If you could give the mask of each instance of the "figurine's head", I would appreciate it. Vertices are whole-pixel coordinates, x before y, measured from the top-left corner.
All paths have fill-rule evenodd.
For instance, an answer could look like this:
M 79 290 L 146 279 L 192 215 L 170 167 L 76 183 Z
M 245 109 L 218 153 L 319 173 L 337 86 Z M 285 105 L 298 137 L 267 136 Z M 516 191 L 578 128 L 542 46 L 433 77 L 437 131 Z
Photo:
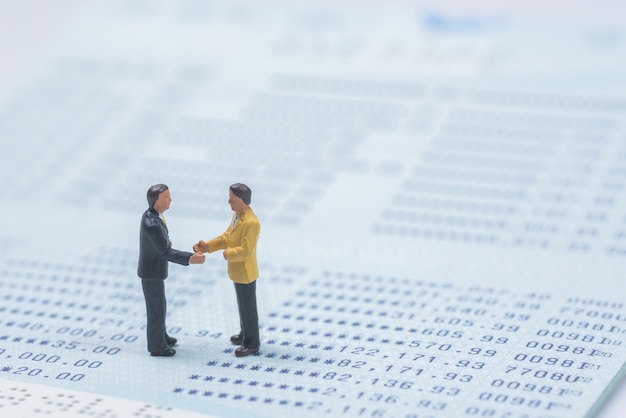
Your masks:
M 158 213 L 162 213 L 169 208 L 171 201 L 170 193 L 167 185 L 163 184 L 157 184 L 150 187 L 147 192 L 147 199 L 149 207 L 155 209 Z
M 251 189 L 247 185 L 240 183 L 236 183 L 230 186 L 228 203 L 230 204 L 232 210 L 236 212 L 241 212 L 248 208 L 251 201 Z

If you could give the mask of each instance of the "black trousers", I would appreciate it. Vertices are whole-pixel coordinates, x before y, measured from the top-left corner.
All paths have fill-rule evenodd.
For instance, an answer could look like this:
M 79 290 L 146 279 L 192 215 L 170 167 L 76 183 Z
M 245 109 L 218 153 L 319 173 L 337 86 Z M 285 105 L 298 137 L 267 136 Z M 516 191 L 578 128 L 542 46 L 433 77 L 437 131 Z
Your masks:
M 164 287 L 164 280 L 142 279 L 142 286 L 145 300 L 147 317 L 147 339 L 148 351 L 152 352 L 159 351 L 167 347 L 165 317 L 166 319 L 166 303 Z
M 235 288 L 240 319 L 240 332 L 239 334 L 243 341 L 242 345 L 249 348 L 258 348 L 260 344 L 258 318 L 256 298 L 256 280 L 254 282 L 247 284 L 234 283 Z

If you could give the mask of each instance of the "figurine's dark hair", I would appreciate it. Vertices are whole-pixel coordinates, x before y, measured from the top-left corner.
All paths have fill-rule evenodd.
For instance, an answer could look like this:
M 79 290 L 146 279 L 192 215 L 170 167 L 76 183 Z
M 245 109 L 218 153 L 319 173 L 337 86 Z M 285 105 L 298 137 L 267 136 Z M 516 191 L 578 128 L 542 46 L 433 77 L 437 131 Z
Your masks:
M 230 186 L 230 190 L 232 191 L 234 195 L 242 199 L 244 203 L 249 205 L 251 200 L 251 190 L 247 185 L 240 183 L 235 183 Z
M 147 199 L 149 207 L 149 208 L 153 208 L 154 204 L 158 199 L 159 195 L 166 190 L 168 190 L 168 186 L 164 184 L 157 184 L 150 187 L 147 192 Z

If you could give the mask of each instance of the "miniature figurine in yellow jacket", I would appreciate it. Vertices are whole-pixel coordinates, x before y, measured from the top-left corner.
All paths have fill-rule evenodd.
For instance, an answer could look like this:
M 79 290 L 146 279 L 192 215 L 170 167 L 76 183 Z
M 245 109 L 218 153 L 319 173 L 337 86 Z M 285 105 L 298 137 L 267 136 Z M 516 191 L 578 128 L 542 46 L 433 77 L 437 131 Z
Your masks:
M 256 280 L 259 276 L 256 253 L 257 242 L 260 230 L 260 224 L 258 219 L 252 209 L 249 208 L 241 212 L 235 212 L 232 217 L 231 222 L 225 232 L 221 235 L 206 242 L 208 252 L 212 253 L 218 250 L 223 250 L 223 256 L 228 262 L 228 275 L 233 282 L 247 284 Z
M 220 250 L 227 261 L 229 278 L 234 282 L 240 319 L 240 332 L 230 337 L 232 344 L 241 346 L 235 350 L 235 356 L 240 357 L 255 353 L 259 350 L 260 344 L 256 298 L 256 281 L 259 276 L 256 254 L 257 243 L 260 231 L 260 224 L 258 219 L 250 206 L 251 196 L 251 190 L 246 184 L 236 183 L 230 186 L 228 202 L 234 213 L 229 225 L 223 234 L 208 241 L 200 241 L 194 245 L 194 251 L 211 253 Z

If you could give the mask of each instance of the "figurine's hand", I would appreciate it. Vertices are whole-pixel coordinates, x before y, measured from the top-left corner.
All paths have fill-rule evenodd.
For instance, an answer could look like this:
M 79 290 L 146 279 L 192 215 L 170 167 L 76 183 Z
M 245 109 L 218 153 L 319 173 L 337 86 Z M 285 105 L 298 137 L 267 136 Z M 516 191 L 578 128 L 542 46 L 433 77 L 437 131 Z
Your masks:
M 226 261 L 227 260 L 227 249 L 223 251 L 223 257 Z
M 206 257 L 204 254 L 198 253 L 196 253 L 189 257 L 189 264 L 203 264 L 205 261 Z
M 169 241 L 169 247 L 171 248 L 173 245 L 171 238 Z
M 199 242 L 193 245 L 193 248 L 194 252 L 199 253 L 203 253 L 208 252 L 208 247 L 207 243 L 203 241 L 199 241 Z

